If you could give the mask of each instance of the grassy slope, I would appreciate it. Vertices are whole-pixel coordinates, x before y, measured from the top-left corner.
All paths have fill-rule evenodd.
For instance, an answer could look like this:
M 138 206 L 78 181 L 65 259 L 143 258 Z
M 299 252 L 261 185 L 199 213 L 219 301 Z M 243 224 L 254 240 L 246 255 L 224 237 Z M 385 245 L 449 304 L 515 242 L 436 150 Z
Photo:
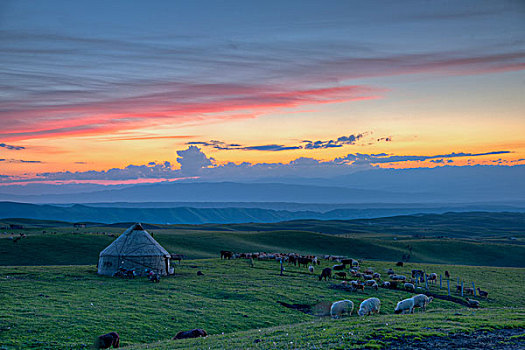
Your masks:
M 409 237 L 401 237 L 395 240 L 390 236 L 363 235 L 341 236 L 302 231 L 236 232 L 167 229 L 163 230 L 153 230 L 155 237 L 168 251 L 183 254 L 191 258 L 208 258 L 218 256 L 218 252 L 223 249 L 238 251 L 298 252 L 302 253 L 344 255 L 359 258 L 383 260 L 399 260 L 403 254 L 408 253 L 408 246 L 413 247 L 411 261 L 420 262 L 525 267 L 525 245 L 496 242 L 454 239 L 436 239 L 432 238 L 416 239 Z M 65 265 L 96 264 L 99 252 L 111 242 L 113 238 L 98 233 L 105 232 L 119 234 L 123 232 L 121 228 L 102 227 L 76 230 L 69 228 L 48 229 L 46 234 L 42 234 L 42 229 L 27 229 L 28 237 L 14 243 L 5 236 L 0 236 L 0 265 Z
M 230 333 L 270 327 L 285 326 L 264 331 L 270 332 L 269 339 L 280 339 L 280 347 L 284 347 L 284 333 L 292 332 L 292 339 L 303 341 L 303 326 L 296 328 L 287 325 L 292 323 L 319 322 L 317 317 L 282 307 L 276 301 L 304 304 L 314 304 L 349 298 L 357 304 L 366 297 L 377 296 L 382 300 L 381 318 L 371 322 L 414 320 L 408 316 L 392 315 L 396 302 L 411 295 L 406 291 L 367 290 L 365 294 L 329 289 L 330 282 L 320 282 L 303 268 L 288 267 L 284 277 L 278 276 L 278 262 L 255 262 L 255 268 L 249 268 L 246 260 L 222 261 L 215 259 L 186 261 L 176 269 L 177 276 L 163 279 L 160 284 L 152 284 L 143 279 L 121 280 L 96 275 L 94 266 L 0 267 L 0 294 L 4 311 L 0 315 L 0 344 L 9 347 L 64 348 L 81 348 L 83 344 L 90 344 L 95 335 L 116 330 L 122 337 L 123 345 L 154 342 L 169 339 L 178 331 L 197 327 L 206 329 L 210 334 Z M 412 268 L 422 268 L 440 273 L 445 269 L 468 282 L 473 281 L 482 288 L 491 291 L 490 299 L 481 301 L 483 308 L 497 308 L 498 316 L 486 324 L 524 326 L 523 315 L 525 304 L 520 293 L 525 275 L 525 269 L 488 267 L 438 266 L 410 264 L 397 272 L 406 273 Z M 471 315 L 472 311 L 449 301 L 436 300 L 431 305 L 432 313 L 441 313 L 435 318 L 458 317 L 446 310 L 459 310 L 464 314 Z M 330 334 L 348 333 L 348 328 L 335 323 L 335 327 L 318 340 L 324 342 L 335 339 Z M 320 323 L 308 324 L 308 333 L 313 337 L 317 332 L 317 327 L 327 328 L 331 321 L 326 320 Z M 380 272 L 394 264 L 385 262 L 365 262 L 365 266 L 371 266 Z M 216 349 L 227 340 L 218 336 L 208 339 Z M 234 339 L 253 342 L 254 330 L 247 336 L 233 335 Z M 357 324 L 355 315 L 342 323 Z M 180 342 L 181 346 L 191 348 L 194 343 Z M 203 277 L 196 276 L 197 270 L 203 271 Z M 446 292 L 432 286 L 434 292 Z M 499 309 L 512 306 L 520 309 Z M 364 331 L 360 339 L 370 332 Z M 486 325 L 481 320 L 479 326 Z

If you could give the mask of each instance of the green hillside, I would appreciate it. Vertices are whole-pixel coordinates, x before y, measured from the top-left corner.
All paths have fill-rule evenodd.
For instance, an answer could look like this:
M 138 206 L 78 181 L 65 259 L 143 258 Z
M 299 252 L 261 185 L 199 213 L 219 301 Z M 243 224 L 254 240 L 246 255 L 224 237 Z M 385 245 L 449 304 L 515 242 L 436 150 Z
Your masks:
M 525 269 L 505 268 L 487 268 L 445 265 L 409 264 L 401 269 L 391 262 L 364 261 L 362 265 L 383 273 L 391 266 L 399 273 L 408 274 L 413 267 L 441 273 L 446 269 L 451 272 L 454 286 L 456 277 L 467 283 L 474 282 L 483 289 L 490 291 L 489 299 L 481 301 L 482 311 L 475 311 L 455 302 L 437 299 L 431 303 L 426 314 L 406 315 L 393 315 L 396 302 L 413 294 L 402 290 L 368 289 L 363 292 L 351 292 L 330 288 L 341 281 L 320 281 L 304 268 L 286 266 L 285 276 L 279 276 L 279 264 L 274 261 L 257 261 L 252 269 L 246 260 L 220 260 L 216 258 L 186 261 L 176 267 L 176 276 L 163 278 L 159 284 L 150 283 L 144 277 L 131 280 L 97 276 L 95 266 L 0 267 L 0 292 L 4 312 L 0 313 L 0 342 L 5 349 L 26 348 L 45 349 L 58 348 L 81 349 L 90 345 L 96 335 L 116 330 L 120 335 L 124 346 L 164 341 L 155 346 L 163 349 L 186 348 L 248 348 L 259 337 L 263 342 L 257 348 L 287 348 L 291 341 L 301 348 L 309 343 L 330 347 L 369 341 L 391 331 L 392 336 L 414 335 L 420 337 L 455 331 L 509 327 L 525 327 L 525 305 L 521 293 L 525 276 Z M 382 305 L 380 315 L 362 319 L 355 315 L 341 320 L 331 320 L 324 315 L 332 301 L 350 298 L 357 306 L 364 299 L 372 296 L 380 298 Z M 208 339 L 177 342 L 167 341 L 179 331 L 193 328 L 205 328 L 211 335 Z M 303 304 L 311 307 L 309 314 L 284 307 L 278 301 L 290 304 Z M 446 290 L 431 285 L 430 292 L 444 296 Z M 324 262 L 317 272 L 331 262 Z M 202 271 L 204 276 L 197 276 L 196 271 Z M 353 330 L 355 334 L 350 338 L 348 332 Z

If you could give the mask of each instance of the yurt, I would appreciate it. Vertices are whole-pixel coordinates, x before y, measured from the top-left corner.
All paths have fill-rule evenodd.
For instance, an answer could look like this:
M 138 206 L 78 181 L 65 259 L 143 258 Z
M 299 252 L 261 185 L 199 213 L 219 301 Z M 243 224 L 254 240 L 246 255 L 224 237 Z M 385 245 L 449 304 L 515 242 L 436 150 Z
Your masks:
M 167 275 L 170 271 L 170 255 L 139 223 L 133 225 L 129 228 L 100 253 L 98 265 L 98 274 L 112 276 L 121 268 L 129 269 L 135 269 L 137 275 L 145 275 L 147 269 L 162 275 Z

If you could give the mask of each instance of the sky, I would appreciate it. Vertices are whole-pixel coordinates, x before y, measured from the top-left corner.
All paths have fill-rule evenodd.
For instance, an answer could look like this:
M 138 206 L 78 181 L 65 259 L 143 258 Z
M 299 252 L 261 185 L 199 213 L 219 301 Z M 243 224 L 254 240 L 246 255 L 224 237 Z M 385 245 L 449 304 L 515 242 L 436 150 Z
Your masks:
M 127 183 L 198 178 L 202 176 L 226 178 L 233 173 L 329 177 L 376 167 L 406 168 L 475 165 L 512 166 L 525 164 L 525 6 L 523 1 L 270 1 L 260 2 L 238 1 L 4 1 L 0 2 L 0 183 L 8 184 L 39 181 L 58 182 Z

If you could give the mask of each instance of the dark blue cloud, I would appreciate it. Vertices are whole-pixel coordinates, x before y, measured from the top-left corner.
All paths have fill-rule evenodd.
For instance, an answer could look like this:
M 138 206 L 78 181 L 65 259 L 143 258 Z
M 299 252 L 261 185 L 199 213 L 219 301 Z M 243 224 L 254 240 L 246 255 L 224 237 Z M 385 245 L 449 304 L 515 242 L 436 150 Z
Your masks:
M 9 145 L 4 143 L 0 143 L 0 147 L 5 148 L 9 150 L 22 150 L 26 148 L 21 146 L 17 146 Z

